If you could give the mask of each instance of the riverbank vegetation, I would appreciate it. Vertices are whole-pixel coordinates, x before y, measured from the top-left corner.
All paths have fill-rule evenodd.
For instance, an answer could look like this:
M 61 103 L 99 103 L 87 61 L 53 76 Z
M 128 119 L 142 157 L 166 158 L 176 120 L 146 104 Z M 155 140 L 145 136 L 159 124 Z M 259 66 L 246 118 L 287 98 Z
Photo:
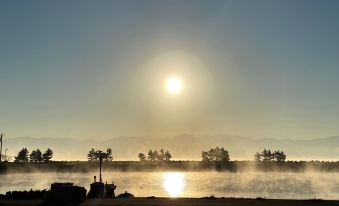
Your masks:
M 53 151 L 52 150 L 48 148 L 43 154 L 40 150 L 40 149 L 33 150 L 30 154 L 29 151 L 27 148 L 23 148 L 18 152 L 17 156 L 15 156 L 14 162 L 18 163 L 37 162 L 48 162 L 52 159 L 53 155 Z
M 286 154 L 281 150 L 273 151 L 265 149 L 260 153 L 254 153 L 254 161 L 243 161 L 231 160 L 231 156 L 227 150 L 221 147 L 215 147 L 201 153 L 201 161 L 172 160 L 172 152 L 163 149 L 157 150 L 149 150 L 147 156 L 143 153 L 138 154 L 139 161 L 113 161 L 112 148 L 107 148 L 105 152 L 92 148 L 87 155 L 87 161 L 52 161 L 53 151 L 48 148 L 43 154 L 39 149 L 33 150 L 30 154 L 27 148 L 24 148 L 18 152 L 14 162 L 2 162 L 0 165 L 0 173 L 45 171 L 48 172 L 89 172 L 98 170 L 98 163 L 100 158 L 104 161 L 103 170 L 130 171 L 156 171 L 160 170 L 165 171 L 201 171 L 212 170 L 234 172 L 252 171 L 275 172 L 300 172 L 312 170 L 314 171 L 339 172 L 339 162 L 309 161 L 286 161 Z

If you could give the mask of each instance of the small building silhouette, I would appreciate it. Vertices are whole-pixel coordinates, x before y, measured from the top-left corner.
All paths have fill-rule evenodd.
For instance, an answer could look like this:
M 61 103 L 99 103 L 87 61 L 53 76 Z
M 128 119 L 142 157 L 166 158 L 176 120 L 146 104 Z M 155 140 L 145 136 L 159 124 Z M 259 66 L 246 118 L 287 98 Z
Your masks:
M 112 182 L 112 184 L 107 184 L 107 180 L 105 185 L 102 181 L 102 158 L 99 158 L 100 167 L 99 174 L 99 182 L 96 181 L 96 176 L 94 176 L 94 182 L 90 184 L 90 190 L 87 196 L 89 198 L 94 198 L 111 197 L 115 197 L 115 193 L 114 192 L 117 186 Z
M 74 186 L 73 183 L 54 183 L 52 184 L 51 185 L 51 189 L 46 195 L 44 199 L 45 204 L 46 203 L 79 203 L 85 201 L 86 197 L 87 190 L 84 187 Z

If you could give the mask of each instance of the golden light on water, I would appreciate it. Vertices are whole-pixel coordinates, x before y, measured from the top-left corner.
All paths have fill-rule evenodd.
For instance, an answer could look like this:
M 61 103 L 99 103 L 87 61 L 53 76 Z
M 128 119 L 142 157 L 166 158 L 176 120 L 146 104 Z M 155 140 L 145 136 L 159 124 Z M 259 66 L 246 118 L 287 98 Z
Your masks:
M 175 94 L 179 93 L 182 89 L 182 82 L 179 78 L 175 77 L 170 77 L 172 78 L 167 79 L 166 84 L 166 88 L 169 93 L 174 94 Z
M 167 172 L 169 173 L 164 173 L 163 180 L 163 185 L 165 190 L 166 190 L 170 197 L 176 197 L 182 193 L 185 184 L 184 181 L 184 174 L 179 172 Z

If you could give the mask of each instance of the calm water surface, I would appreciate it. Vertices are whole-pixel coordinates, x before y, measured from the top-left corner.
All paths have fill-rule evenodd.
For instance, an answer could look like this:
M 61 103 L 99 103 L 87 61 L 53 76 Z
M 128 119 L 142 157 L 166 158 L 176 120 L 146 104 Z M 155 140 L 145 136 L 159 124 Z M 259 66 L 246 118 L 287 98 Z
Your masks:
M 116 193 L 117 194 L 127 191 L 137 196 L 185 197 L 202 197 L 212 195 L 219 197 L 251 197 L 280 198 L 308 199 L 312 198 L 333 199 L 339 199 L 339 173 L 275 173 L 271 172 L 267 173 L 257 172 L 229 173 L 225 172 L 104 172 L 103 176 L 103 180 L 109 182 L 113 181 L 118 187 Z M 49 189 L 52 182 L 72 182 L 79 186 L 83 186 L 89 189 L 89 184 L 93 181 L 93 177 L 97 173 L 20 173 L 16 174 L 0 174 L 0 194 L 12 190 Z

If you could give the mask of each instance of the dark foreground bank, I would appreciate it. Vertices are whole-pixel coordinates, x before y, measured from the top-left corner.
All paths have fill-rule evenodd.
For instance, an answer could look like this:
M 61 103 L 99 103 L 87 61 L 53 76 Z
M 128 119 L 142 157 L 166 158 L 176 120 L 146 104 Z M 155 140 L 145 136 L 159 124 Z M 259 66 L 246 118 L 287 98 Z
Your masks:
M 339 205 L 339 200 L 334 201 L 328 200 L 279 200 L 257 199 L 249 199 L 227 198 L 206 199 L 202 198 L 132 198 L 128 199 L 118 198 L 100 198 L 96 199 L 89 199 L 79 205 L 82 206 L 89 206 L 93 205 L 100 206 L 138 206 L 192 206 L 192 205 L 197 206 L 249 206 L 247 205 L 256 206 L 314 206 L 330 206 Z M 3 206 L 9 205 L 10 206 L 17 206 L 22 205 L 29 206 L 42 205 L 42 199 L 37 199 L 35 200 L 0 200 L 0 205 Z

